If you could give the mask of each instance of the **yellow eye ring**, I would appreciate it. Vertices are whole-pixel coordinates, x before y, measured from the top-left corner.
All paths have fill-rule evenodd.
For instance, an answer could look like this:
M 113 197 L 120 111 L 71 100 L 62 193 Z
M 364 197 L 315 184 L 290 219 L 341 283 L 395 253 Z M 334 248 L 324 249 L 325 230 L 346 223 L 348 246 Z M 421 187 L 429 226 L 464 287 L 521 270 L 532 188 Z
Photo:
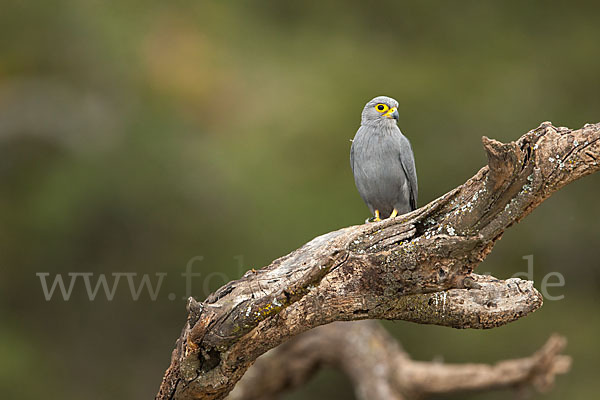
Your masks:
M 380 103 L 376 105 L 375 108 L 378 112 L 383 113 L 389 110 L 389 107 L 387 105 Z

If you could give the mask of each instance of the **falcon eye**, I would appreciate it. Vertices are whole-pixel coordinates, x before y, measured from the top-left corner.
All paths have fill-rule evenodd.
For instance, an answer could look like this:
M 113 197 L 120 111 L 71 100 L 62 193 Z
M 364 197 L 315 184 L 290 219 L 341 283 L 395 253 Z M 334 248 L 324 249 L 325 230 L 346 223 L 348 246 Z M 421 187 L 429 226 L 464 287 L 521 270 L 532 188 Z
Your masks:
M 381 104 L 377 104 L 376 107 L 375 107 L 378 112 L 382 113 L 388 110 L 390 108 L 387 105 L 383 104 L 379 103 Z

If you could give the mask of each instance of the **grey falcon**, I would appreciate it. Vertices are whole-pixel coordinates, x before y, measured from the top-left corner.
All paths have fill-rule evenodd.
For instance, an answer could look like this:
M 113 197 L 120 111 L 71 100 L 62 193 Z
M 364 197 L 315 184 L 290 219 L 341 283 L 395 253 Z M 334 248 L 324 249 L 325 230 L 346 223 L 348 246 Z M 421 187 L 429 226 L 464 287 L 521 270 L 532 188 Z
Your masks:
M 397 109 L 399 104 L 395 99 L 385 96 L 379 96 L 368 102 L 362 111 L 361 124 L 352 142 L 350 160 L 356 186 L 360 195 L 374 216 L 371 220 L 379 221 L 383 218 L 394 217 L 416 209 L 418 191 L 417 178 L 414 157 L 410 142 L 402 133 L 397 125 L 399 115 Z

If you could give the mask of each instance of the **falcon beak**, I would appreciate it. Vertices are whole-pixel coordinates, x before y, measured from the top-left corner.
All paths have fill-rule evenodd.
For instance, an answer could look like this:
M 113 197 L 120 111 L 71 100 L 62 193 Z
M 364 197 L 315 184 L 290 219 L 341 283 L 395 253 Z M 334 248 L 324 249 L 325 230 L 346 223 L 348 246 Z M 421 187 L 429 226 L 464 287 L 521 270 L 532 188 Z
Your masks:
M 392 118 L 396 120 L 396 122 L 399 118 L 399 114 L 397 110 L 397 107 L 392 107 L 383 115 L 386 117 L 392 119 Z

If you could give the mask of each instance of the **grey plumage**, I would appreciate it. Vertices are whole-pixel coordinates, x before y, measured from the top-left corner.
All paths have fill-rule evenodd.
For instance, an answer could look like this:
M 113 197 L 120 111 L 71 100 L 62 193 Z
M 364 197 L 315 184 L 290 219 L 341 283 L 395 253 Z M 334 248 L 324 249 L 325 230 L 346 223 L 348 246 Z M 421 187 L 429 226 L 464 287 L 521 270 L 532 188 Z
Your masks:
M 381 218 L 388 218 L 395 208 L 400 215 L 416 209 L 418 191 L 416 171 L 413 152 L 409 141 L 401 132 L 397 125 L 398 114 L 397 110 L 398 102 L 390 97 L 380 96 L 368 102 L 362 111 L 361 125 L 354 138 L 351 149 L 350 160 L 356 186 L 362 198 L 374 215 L 378 212 Z

